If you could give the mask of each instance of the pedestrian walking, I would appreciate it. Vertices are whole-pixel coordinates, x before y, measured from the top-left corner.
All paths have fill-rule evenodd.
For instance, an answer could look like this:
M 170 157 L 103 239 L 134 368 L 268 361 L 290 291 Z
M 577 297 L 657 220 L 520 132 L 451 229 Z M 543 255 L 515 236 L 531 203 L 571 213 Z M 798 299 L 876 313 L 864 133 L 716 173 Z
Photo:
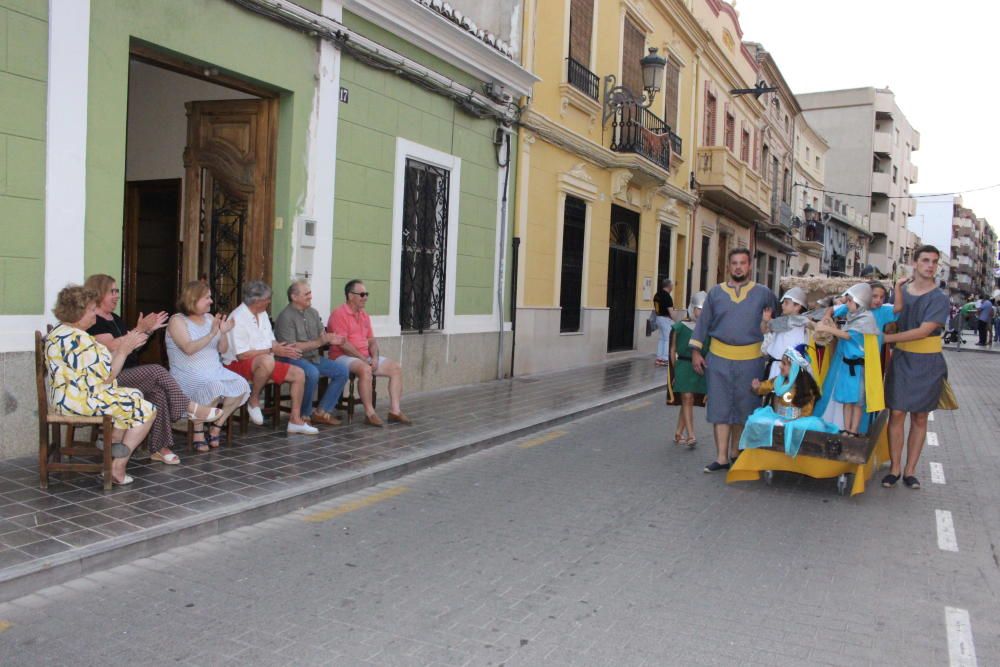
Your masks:
M 977 311 L 977 324 L 979 340 L 976 346 L 988 346 L 988 336 L 991 332 L 991 326 L 994 315 L 994 307 L 992 301 L 984 295 L 979 304 Z M 990 339 L 989 344 L 993 343 Z
M 673 285 L 672 280 L 666 279 L 661 281 L 659 290 L 654 296 L 653 302 L 656 315 L 656 322 L 660 337 L 659 339 L 655 363 L 659 366 L 667 366 L 670 358 L 670 341 L 671 329 L 676 318 L 673 309 L 674 304 L 671 293 Z
M 705 377 L 695 372 L 692 365 L 692 350 L 690 343 L 694 328 L 701 314 L 707 294 L 702 290 L 693 295 L 688 311 L 688 318 L 673 325 L 672 330 L 673 340 L 672 344 L 673 378 L 672 390 L 675 397 L 679 397 L 681 409 L 679 413 L 674 439 L 675 444 L 686 445 L 689 449 L 695 447 L 697 443 L 694 426 L 693 407 L 698 396 L 704 397 L 707 391 Z

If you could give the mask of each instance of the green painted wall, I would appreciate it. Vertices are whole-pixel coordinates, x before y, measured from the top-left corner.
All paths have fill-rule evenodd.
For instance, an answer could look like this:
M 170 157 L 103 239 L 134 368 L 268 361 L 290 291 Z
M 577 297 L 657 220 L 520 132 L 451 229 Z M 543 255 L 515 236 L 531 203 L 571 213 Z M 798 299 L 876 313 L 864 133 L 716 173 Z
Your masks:
M 44 298 L 44 210 L 47 53 L 47 0 L 0 0 L 0 240 L 0 314 L 17 315 L 42 313 Z
M 313 102 L 318 53 L 316 40 L 227 2 L 220 0 L 92 0 L 90 36 L 85 264 L 86 273 L 103 272 L 120 276 L 122 239 L 129 48 L 130 39 L 136 39 L 173 54 L 178 54 L 280 92 L 275 216 L 284 218 L 285 226 L 274 234 L 273 276 L 276 283 L 283 284 L 291 272 L 291 224 L 304 199 L 306 182 L 307 134 Z
M 396 137 L 400 137 L 461 158 L 461 173 L 457 265 L 445 267 L 456 275 L 456 314 L 487 314 L 492 311 L 497 213 L 498 169 L 493 140 L 496 123 L 491 120 L 479 120 L 462 112 L 454 103 L 392 73 L 370 67 L 344 53 L 341 69 L 341 85 L 350 91 L 349 103 L 340 105 L 337 160 L 333 271 L 333 294 L 340 294 L 345 281 L 360 276 L 372 294 L 368 310 L 374 314 L 388 314 L 392 216 Z M 351 28 L 469 86 L 478 88 L 480 83 L 404 41 L 346 12 L 343 21 Z

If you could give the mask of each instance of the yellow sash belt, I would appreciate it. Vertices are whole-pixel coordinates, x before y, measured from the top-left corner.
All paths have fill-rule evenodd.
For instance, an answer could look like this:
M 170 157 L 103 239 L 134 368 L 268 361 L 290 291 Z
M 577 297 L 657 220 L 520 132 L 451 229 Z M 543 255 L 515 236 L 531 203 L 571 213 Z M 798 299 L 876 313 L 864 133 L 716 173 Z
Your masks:
M 713 355 L 730 360 L 741 361 L 757 359 L 762 356 L 761 343 L 756 343 L 745 345 L 730 345 L 712 337 L 710 344 L 710 350 Z
M 943 348 L 941 336 L 930 336 L 925 338 L 912 341 L 900 342 L 896 343 L 897 349 L 913 353 L 927 354 L 940 353 Z

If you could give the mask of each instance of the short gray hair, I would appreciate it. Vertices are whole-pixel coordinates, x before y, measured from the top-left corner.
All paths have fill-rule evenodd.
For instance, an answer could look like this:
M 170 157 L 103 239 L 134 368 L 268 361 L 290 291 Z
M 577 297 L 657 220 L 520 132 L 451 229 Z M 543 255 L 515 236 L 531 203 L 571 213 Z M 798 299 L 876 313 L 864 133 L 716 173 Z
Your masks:
M 243 303 L 249 306 L 257 302 L 270 298 L 272 294 L 271 287 L 265 282 L 258 280 L 254 280 L 245 284 L 243 290 Z
M 289 302 L 291 302 L 293 296 L 299 293 L 299 286 L 308 286 L 309 284 L 306 279 L 297 279 L 290 284 L 287 290 L 287 297 Z

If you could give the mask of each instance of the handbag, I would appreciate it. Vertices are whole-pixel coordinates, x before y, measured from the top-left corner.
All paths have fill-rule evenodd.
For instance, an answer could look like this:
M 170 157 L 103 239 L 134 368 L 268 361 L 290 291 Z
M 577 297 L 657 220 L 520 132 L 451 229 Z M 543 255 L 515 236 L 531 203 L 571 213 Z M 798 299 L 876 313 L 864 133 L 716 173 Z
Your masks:
M 657 329 L 657 323 L 656 321 L 657 317 L 655 309 L 650 312 L 650 314 L 646 321 L 646 329 L 645 329 L 647 337 L 651 336 L 653 332 Z

